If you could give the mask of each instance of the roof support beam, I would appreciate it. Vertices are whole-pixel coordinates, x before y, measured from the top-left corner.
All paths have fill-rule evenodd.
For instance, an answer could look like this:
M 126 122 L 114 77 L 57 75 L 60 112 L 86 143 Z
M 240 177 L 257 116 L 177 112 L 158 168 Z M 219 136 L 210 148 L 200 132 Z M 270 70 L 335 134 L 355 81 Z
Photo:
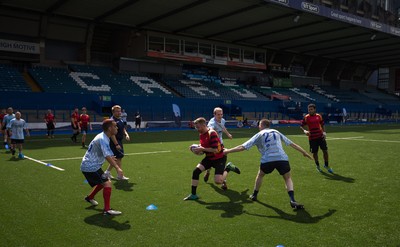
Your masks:
M 70 0 L 59 0 L 57 1 L 52 5 L 48 8 L 47 8 L 45 12 L 49 14 L 51 14 L 63 5 L 69 1 Z
M 242 9 L 236 10 L 210 19 L 197 23 L 181 28 L 173 31 L 173 33 L 178 33 L 192 28 L 210 23 L 215 21 L 239 14 L 244 12 L 249 11 L 256 8 L 261 7 L 257 4 L 255 4 Z
M 171 16 L 172 15 L 176 14 L 197 6 L 205 3 L 211 1 L 209 0 L 199 0 L 197 1 L 181 7 L 179 8 L 166 13 L 155 17 L 151 19 L 144 22 L 138 24 L 137 27 L 142 27 L 155 22 Z
M 141 0 L 128 0 L 128 1 L 106 12 L 99 16 L 95 17 L 94 21 L 97 22 L 103 21 L 105 19 L 109 16 L 110 16 L 128 7 L 129 7 L 134 4 L 140 1 Z

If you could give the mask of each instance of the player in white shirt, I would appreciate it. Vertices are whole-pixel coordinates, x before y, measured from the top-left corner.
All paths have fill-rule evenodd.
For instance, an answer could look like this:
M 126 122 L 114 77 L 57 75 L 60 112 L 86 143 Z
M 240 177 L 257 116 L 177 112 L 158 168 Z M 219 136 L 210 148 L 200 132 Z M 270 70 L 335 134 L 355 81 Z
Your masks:
M 294 143 L 280 132 L 274 129 L 269 129 L 270 125 L 270 121 L 266 119 L 262 119 L 259 124 L 259 132 L 243 144 L 233 148 L 224 150 L 224 154 L 249 150 L 252 146 L 256 146 L 261 154 L 261 164 L 255 182 L 254 192 L 250 197 L 253 201 L 257 201 L 257 195 L 261 186 L 264 175 L 270 173 L 275 169 L 283 176 L 288 194 L 290 198 L 290 204 L 292 208 L 301 209 L 305 206 L 295 201 L 294 195 L 293 182 L 291 178 L 289 159 L 282 146 L 282 142 L 284 142 L 286 146 L 290 146 L 292 147 L 301 153 L 306 157 L 313 160 L 312 156 L 309 154 L 302 148 L 298 145 Z
M 216 107 L 213 112 L 214 116 L 215 117 L 211 118 L 207 125 L 207 127 L 216 131 L 218 135 L 223 148 L 224 143 L 223 142 L 223 132 L 227 135 L 229 139 L 232 139 L 232 136 L 226 128 L 225 125 L 226 121 L 223 117 L 223 112 L 222 108 L 218 107 Z M 209 178 L 210 173 L 210 169 L 208 169 L 204 175 L 204 181 L 207 182 Z
M 14 155 L 15 153 L 16 148 L 18 147 L 19 153 L 18 158 L 23 159 L 24 157 L 23 153 L 22 152 L 24 140 L 24 130 L 26 131 L 26 135 L 29 136 L 29 131 L 26 124 L 25 120 L 21 118 L 21 114 L 20 112 L 16 112 L 15 114 L 15 118 L 11 119 L 7 125 L 7 129 L 11 140 L 11 154 Z
M 110 207 L 110 203 L 112 184 L 108 177 L 104 175 L 104 172 L 101 168 L 106 159 L 109 164 L 115 168 L 119 176 L 123 177 L 123 172 L 117 163 L 113 152 L 110 147 L 110 137 L 117 134 L 118 128 L 116 122 L 111 119 L 103 120 L 102 126 L 103 132 L 97 135 L 90 143 L 81 163 L 81 170 L 90 185 L 94 188 L 89 195 L 85 197 L 85 200 L 95 206 L 99 204 L 94 198 L 99 191 L 103 189 L 104 207 L 104 215 L 118 215 L 122 213 L 120 211 L 112 210 Z

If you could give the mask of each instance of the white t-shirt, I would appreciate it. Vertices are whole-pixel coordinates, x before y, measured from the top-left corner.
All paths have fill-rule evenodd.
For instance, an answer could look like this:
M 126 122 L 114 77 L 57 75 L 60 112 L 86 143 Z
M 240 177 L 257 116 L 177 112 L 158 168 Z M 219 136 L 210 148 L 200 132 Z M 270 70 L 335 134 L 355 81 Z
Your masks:
M 27 125 L 24 119 L 19 119 L 18 121 L 15 117 L 13 120 L 12 118 L 6 127 L 12 131 L 12 135 L 10 138 L 10 139 L 23 140 L 24 138 L 24 132 L 23 130 L 27 129 Z
M 221 119 L 221 123 L 217 122 L 215 119 L 215 117 L 212 117 L 208 123 L 207 127 L 214 129 L 217 133 L 219 137 L 221 144 L 223 144 L 223 137 L 222 139 L 223 132 L 224 127 L 225 129 L 225 124 L 226 122 L 224 118 Z
M 86 172 L 94 172 L 101 168 L 103 164 L 105 161 L 105 157 L 110 156 L 114 156 L 109 144 L 110 142 L 110 138 L 103 132 L 97 135 L 91 142 L 88 147 L 88 149 L 85 154 L 82 160 L 81 167 L 81 171 Z
M 288 156 L 284 151 L 282 145 L 282 141 L 288 146 L 293 143 L 293 142 L 277 130 L 273 129 L 263 129 L 255 135 L 250 139 L 241 145 L 248 151 L 254 144 L 258 149 L 261 154 L 261 163 L 276 161 L 288 161 Z

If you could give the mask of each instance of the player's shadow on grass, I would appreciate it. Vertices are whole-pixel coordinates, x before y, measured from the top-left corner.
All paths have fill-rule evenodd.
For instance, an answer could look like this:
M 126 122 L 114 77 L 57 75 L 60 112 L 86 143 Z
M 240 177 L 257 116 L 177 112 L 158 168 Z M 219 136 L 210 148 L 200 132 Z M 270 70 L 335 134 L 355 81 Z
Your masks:
M 13 162 L 17 162 L 21 160 L 23 160 L 18 158 L 19 157 L 11 156 L 9 159 L 9 161 Z
M 337 211 L 333 209 L 329 209 L 328 212 L 322 215 L 318 216 L 313 216 L 305 209 L 294 210 L 292 211 L 296 213 L 295 214 L 291 214 L 287 213 L 280 209 L 265 203 L 259 201 L 255 202 L 258 203 L 262 205 L 275 211 L 278 215 L 276 216 L 250 213 L 246 212 L 247 214 L 255 216 L 263 217 L 280 219 L 292 221 L 298 223 L 309 224 L 313 224 L 317 223 L 321 220 L 332 215 Z
M 331 180 L 341 181 L 349 183 L 354 183 L 355 181 L 355 179 L 350 177 L 345 177 L 340 175 L 336 173 L 330 174 L 331 173 L 327 173 L 323 171 L 320 173 L 325 176 L 326 179 Z
M 230 190 L 222 191 L 224 190 L 213 184 L 209 185 L 218 193 L 229 198 L 229 202 L 218 202 L 208 203 L 200 200 L 196 200 L 196 202 L 202 205 L 205 205 L 207 209 L 214 210 L 219 210 L 224 211 L 221 213 L 221 217 L 226 218 L 232 218 L 241 214 L 246 213 L 244 209 L 243 204 L 252 202 L 248 200 L 248 194 L 247 196 L 248 189 L 240 193 L 236 191 Z
M 86 217 L 84 220 L 85 223 L 96 226 L 106 228 L 111 228 L 118 231 L 122 231 L 129 230 L 131 227 L 128 220 L 122 223 L 118 222 L 113 219 L 119 216 L 116 216 L 116 217 L 108 215 L 103 215 L 102 211 L 98 209 L 94 209 L 97 211 L 101 211 L 101 213 Z M 93 208 L 92 206 L 88 208 Z
M 115 189 L 119 190 L 128 191 L 133 191 L 133 186 L 137 184 L 135 183 L 129 182 L 129 180 L 116 180 L 114 184 Z

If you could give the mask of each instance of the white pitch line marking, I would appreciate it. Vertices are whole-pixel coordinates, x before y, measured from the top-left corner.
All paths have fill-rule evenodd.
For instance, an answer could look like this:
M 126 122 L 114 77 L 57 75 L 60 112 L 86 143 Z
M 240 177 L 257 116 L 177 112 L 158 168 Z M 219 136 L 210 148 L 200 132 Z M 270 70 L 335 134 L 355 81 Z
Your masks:
M 348 140 L 357 139 L 361 139 L 365 137 L 363 136 L 360 136 L 356 137 L 351 137 L 337 138 L 327 138 L 327 140 Z
M 382 140 L 366 139 L 347 139 L 345 140 L 356 141 L 362 141 L 373 142 L 377 142 L 392 143 L 400 143 L 400 141 L 392 140 L 394 141 L 390 140 Z
M 400 143 L 400 141 L 394 140 L 384 140 L 368 139 L 364 139 L 363 135 L 358 137 L 354 137 L 338 138 L 328 138 L 326 139 L 330 141 L 333 140 L 342 140 L 359 141 L 376 142 L 393 143 Z
M 135 155 L 153 154 L 163 153 L 167 153 L 172 152 L 169 150 L 167 151 L 157 151 L 147 152 L 135 153 L 131 153 L 125 154 L 126 156 Z M 64 158 L 50 159 L 42 160 L 45 161 L 56 161 L 73 160 L 82 159 L 82 157 L 71 157 L 69 158 Z
M 49 167 L 60 171 L 64 171 L 64 169 L 60 168 L 49 163 L 45 163 L 45 162 L 38 160 L 35 159 L 27 156 L 25 156 L 25 158 L 31 160 L 40 164 L 42 164 Z

